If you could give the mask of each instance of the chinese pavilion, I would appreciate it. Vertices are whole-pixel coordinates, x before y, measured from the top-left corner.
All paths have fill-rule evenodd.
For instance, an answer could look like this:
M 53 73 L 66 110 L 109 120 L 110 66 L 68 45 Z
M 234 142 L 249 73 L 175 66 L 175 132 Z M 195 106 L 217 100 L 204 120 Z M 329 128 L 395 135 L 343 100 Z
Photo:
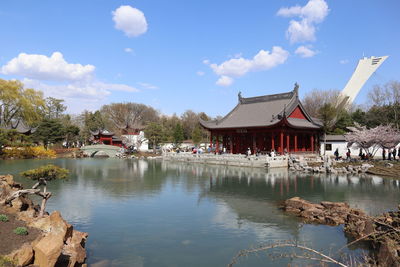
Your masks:
M 92 136 L 91 141 L 95 143 L 98 143 L 108 145 L 123 147 L 122 141 L 121 139 L 114 136 L 115 135 L 113 132 L 109 132 L 106 130 L 98 130 L 96 131 L 91 131 Z
M 225 148 L 227 152 L 235 154 L 244 153 L 250 148 L 253 153 L 257 151 L 264 153 L 274 150 L 282 154 L 285 152 L 318 152 L 319 138 L 322 132 L 322 125 L 318 120 L 309 116 L 299 100 L 298 91 L 299 86 L 296 83 L 293 91 L 285 93 L 245 98 L 239 92 L 238 99 L 238 103 L 234 109 L 221 119 L 217 120 L 209 121 L 200 120 L 200 124 L 206 129 L 210 131 L 210 146 L 213 146 L 213 140 L 215 136 L 215 144 L 217 153 L 221 148 L 221 144 Z

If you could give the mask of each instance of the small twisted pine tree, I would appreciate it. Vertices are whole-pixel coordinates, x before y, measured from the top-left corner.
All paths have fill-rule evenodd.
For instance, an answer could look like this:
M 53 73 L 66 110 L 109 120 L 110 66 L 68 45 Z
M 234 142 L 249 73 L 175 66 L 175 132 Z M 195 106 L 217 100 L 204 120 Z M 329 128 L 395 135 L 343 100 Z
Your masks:
M 42 201 L 39 216 L 41 218 L 44 214 L 47 201 L 51 196 L 52 194 L 51 192 L 47 192 L 47 182 L 57 179 L 65 179 L 69 172 L 68 170 L 51 164 L 37 168 L 29 170 L 21 173 L 21 175 L 32 180 L 38 181 L 31 189 L 25 189 L 19 190 L 15 192 L 5 200 L 6 204 L 9 204 L 14 199 L 24 195 L 30 194 L 34 194 L 38 195 L 42 197 Z M 43 192 L 39 187 L 43 186 Z
M 45 209 L 47 201 L 51 196 L 51 192 L 47 192 L 47 182 L 57 179 L 65 179 L 69 172 L 68 170 L 54 165 L 48 164 L 50 165 L 43 166 L 36 169 L 29 170 L 21 173 L 24 176 L 29 179 L 39 181 L 31 189 L 36 189 L 41 186 L 44 186 L 43 193 L 43 198 L 42 202 L 39 216 L 43 216 Z

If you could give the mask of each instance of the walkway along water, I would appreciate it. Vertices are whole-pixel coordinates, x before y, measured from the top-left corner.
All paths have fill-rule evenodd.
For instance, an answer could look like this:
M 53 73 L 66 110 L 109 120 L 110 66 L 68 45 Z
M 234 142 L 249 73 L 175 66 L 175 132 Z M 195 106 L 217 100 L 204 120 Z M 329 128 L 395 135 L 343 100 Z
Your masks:
M 254 155 L 248 156 L 237 154 L 223 154 L 219 155 L 213 154 L 193 154 L 189 152 L 182 152 L 178 153 L 174 152 L 167 152 L 163 154 L 163 159 L 173 161 L 188 162 L 206 164 L 226 165 L 231 166 L 255 167 L 264 168 L 288 168 L 288 156 L 281 156 L 271 157 L 264 155 L 256 156 Z

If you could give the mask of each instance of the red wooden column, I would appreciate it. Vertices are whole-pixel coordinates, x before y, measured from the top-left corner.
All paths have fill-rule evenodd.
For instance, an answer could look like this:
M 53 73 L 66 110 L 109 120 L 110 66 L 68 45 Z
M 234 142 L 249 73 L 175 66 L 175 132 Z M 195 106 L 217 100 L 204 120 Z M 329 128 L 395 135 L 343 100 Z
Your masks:
M 294 137 L 294 151 L 297 152 L 297 132 Z
M 256 133 L 253 133 L 253 154 L 256 154 L 256 146 L 257 148 L 256 139 Z
M 233 134 L 231 134 L 230 137 L 230 153 L 233 154 Z
M 286 141 L 287 145 L 286 143 L 286 149 L 289 154 L 290 150 L 290 135 L 289 132 L 286 136 Z
M 213 136 L 211 131 L 210 133 L 210 146 L 211 150 L 213 146 Z
M 310 138 L 311 144 L 311 151 L 314 152 L 314 136 L 315 135 L 311 134 L 311 140 Z
M 220 152 L 219 151 L 219 134 L 217 134 L 216 137 L 216 153 Z
M 281 131 L 280 134 L 280 144 L 279 151 L 282 155 L 283 153 L 284 138 L 284 136 L 283 131 Z
M 273 131 L 271 134 L 271 151 L 274 150 L 275 150 L 275 143 L 274 140 L 275 142 L 274 137 L 275 137 Z

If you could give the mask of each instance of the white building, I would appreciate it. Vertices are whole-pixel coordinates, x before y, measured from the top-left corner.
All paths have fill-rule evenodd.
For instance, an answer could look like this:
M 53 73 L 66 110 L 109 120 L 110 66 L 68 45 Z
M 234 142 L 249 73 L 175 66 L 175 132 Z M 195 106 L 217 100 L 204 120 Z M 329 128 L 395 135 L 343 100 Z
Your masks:
M 346 158 L 346 153 L 348 149 L 350 149 L 351 155 L 351 157 L 357 157 L 359 156 L 360 148 L 353 144 L 350 148 L 347 147 L 347 143 L 344 137 L 344 135 L 327 135 L 326 138 L 326 143 L 324 147 L 324 142 L 323 137 L 319 139 L 321 140 L 320 147 L 320 155 L 324 155 L 325 151 L 327 156 L 332 156 L 333 158 L 335 150 L 338 149 L 339 155 L 340 157 L 345 158 Z M 378 148 L 375 154 L 374 153 L 374 158 L 382 158 L 382 148 Z M 386 158 L 388 158 L 388 151 L 386 148 Z M 398 144 L 397 149 L 397 151 L 400 147 Z M 396 159 L 398 154 L 396 152 Z M 362 152 L 365 153 L 365 151 Z
M 149 149 L 149 143 L 147 137 L 146 139 L 143 131 L 138 131 L 140 132 L 128 133 L 130 134 L 121 135 L 122 141 L 123 139 L 124 144 L 130 144 L 126 146 L 128 146 L 132 145 L 133 147 L 139 151 L 147 152 Z

